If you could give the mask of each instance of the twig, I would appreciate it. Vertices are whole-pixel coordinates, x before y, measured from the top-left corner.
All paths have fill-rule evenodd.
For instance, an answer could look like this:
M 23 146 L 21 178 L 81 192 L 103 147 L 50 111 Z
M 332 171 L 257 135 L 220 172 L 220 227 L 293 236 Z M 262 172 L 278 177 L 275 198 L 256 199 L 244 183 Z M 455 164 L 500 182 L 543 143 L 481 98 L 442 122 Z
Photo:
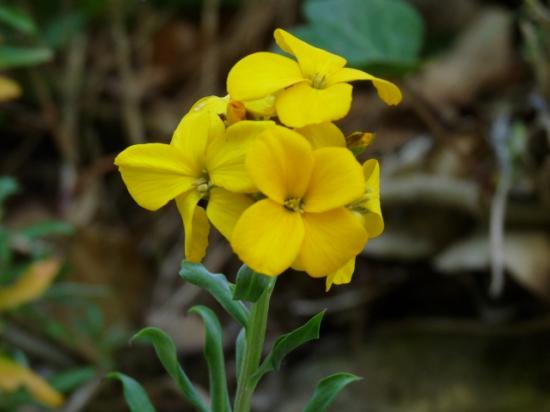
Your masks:
M 428 128 L 433 137 L 440 143 L 449 144 L 453 142 L 448 138 L 448 134 L 444 125 L 438 117 L 434 113 L 434 111 L 429 102 L 408 82 L 404 82 L 403 87 L 409 100 L 411 100 L 411 106 L 421 120 Z
M 394 331 L 401 334 L 405 330 L 425 331 L 431 333 L 449 333 L 482 336 L 520 336 L 545 332 L 550 330 L 550 315 L 538 318 L 506 325 L 496 325 L 474 320 L 464 320 L 441 318 L 411 318 L 387 323 L 380 327 L 385 331 Z
M 357 290 L 352 290 L 341 293 L 335 296 L 322 299 L 312 300 L 297 300 L 291 304 L 290 308 L 293 313 L 300 316 L 310 316 L 319 312 L 324 309 L 328 309 L 331 313 L 338 312 L 347 311 L 372 301 L 387 291 L 384 289 L 378 289 L 374 291 L 369 289 L 359 289 Z
M 74 366 L 75 362 L 72 358 L 68 356 L 53 345 L 28 334 L 28 333 L 12 325 L 2 330 L 2 337 L 16 347 L 18 347 L 25 351 L 43 359 L 56 364 L 62 367 Z
M 257 48 L 263 40 L 266 29 L 271 29 L 270 25 L 273 21 L 275 17 L 275 11 L 278 0 L 245 0 L 242 7 L 242 11 L 228 30 L 231 34 L 228 39 L 224 41 L 223 56 L 223 60 L 234 63 L 235 58 L 240 58 L 242 53 L 249 50 Z
M 59 129 L 60 138 L 64 143 L 66 147 L 66 153 L 71 163 L 76 165 L 78 161 L 77 138 L 78 125 L 80 106 L 80 93 L 85 65 L 85 61 L 87 45 L 87 37 L 83 34 L 79 34 L 71 41 L 67 56 L 65 71 L 61 82 L 62 100 L 60 130 Z
M 73 196 L 77 178 L 78 156 L 78 126 L 80 107 L 80 94 L 84 70 L 87 44 L 87 37 L 83 34 L 79 34 L 71 41 L 68 53 L 64 77 L 62 83 L 62 96 L 61 121 L 59 130 L 60 138 L 65 143 L 68 157 L 64 163 L 61 170 L 61 176 L 62 188 L 61 209 L 66 212 L 68 209 Z
M 496 191 L 492 199 L 489 234 L 490 238 L 491 278 L 489 289 L 491 296 L 498 297 L 502 292 L 504 285 L 504 271 L 505 267 L 504 258 L 504 227 L 508 195 L 512 182 L 512 172 L 511 161 L 507 143 L 510 133 L 509 116 L 505 114 L 498 117 L 494 123 L 491 132 L 491 142 L 494 148 L 497 158 L 499 166 L 499 177 Z
M 219 49 L 217 40 L 217 36 L 219 27 L 219 0 L 204 0 L 202 12 L 201 28 L 203 43 L 203 48 L 204 52 L 202 56 L 201 67 L 200 88 L 201 94 L 210 94 L 213 90 L 217 90 L 217 80 L 219 69 Z
M 116 61 L 121 82 L 122 113 L 125 125 L 127 137 L 130 144 L 136 144 L 145 142 L 141 112 L 139 107 L 140 101 L 140 95 L 131 66 L 131 51 L 128 36 L 125 30 L 123 7 L 120 0 L 113 0 L 111 3 L 111 28 L 114 41 Z
M 63 408 L 60 412 L 78 412 L 84 409 L 92 398 L 96 394 L 100 387 L 102 374 L 92 379 L 82 386 L 77 389 L 71 396 L 68 400 Z

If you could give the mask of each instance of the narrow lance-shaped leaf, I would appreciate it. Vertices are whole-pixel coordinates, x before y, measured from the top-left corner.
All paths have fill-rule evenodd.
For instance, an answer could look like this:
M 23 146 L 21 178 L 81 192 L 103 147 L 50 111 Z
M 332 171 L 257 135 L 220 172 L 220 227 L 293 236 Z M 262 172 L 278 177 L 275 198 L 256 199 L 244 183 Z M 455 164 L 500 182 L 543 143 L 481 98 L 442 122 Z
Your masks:
M 10 26 L 15 29 L 23 33 L 28 34 L 34 34 L 36 31 L 36 26 L 30 16 L 26 14 L 21 10 L 14 8 L 2 5 L 0 8 L 0 22 Z
M 236 374 L 236 381 L 239 377 L 241 375 L 241 371 L 242 367 L 244 353 L 246 348 L 246 332 L 245 328 L 242 328 L 238 335 L 236 340 L 235 351 L 235 358 L 236 366 L 235 370 Z
M 218 319 L 214 312 L 207 307 L 198 305 L 190 309 L 188 313 L 194 313 L 199 315 L 203 320 L 205 327 L 205 340 L 204 353 L 207 361 L 209 372 L 209 380 L 211 404 L 211 408 L 213 412 L 231 412 L 230 401 L 227 386 L 227 381 L 223 348 L 222 328 Z
M 275 342 L 271 351 L 251 378 L 251 386 L 255 387 L 263 375 L 274 370 L 278 370 L 284 357 L 290 352 L 308 342 L 319 338 L 320 325 L 325 311 L 321 311 L 302 326 L 286 334 L 279 337 Z
M 244 264 L 238 271 L 235 291 L 233 297 L 234 300 L 248 301 L 253 303 L 257 301 L 269 283 L 270 278 L 254 271 Z
M 66 370 L 55 375 L 49 378 L 49 381 L 52 387 L 61 392 L 69 392 L 82 385 L 84 382 L 89 381 L 95 378 L 96 373 L 93 367 L 81 367 L 77 368 Z
M 134 336 L 131 341 L 142 340 L 152 343 L 159 359 L 166 370 L 172 378 L 176 382 L 178 387 L 187 400 L 198 410 L 202 412 L 209 412 L 209 408 L 205 404 L 192 383 L 180 365 L 177 358 L 177 352 L 176 347 L 173 341 L 165 332 L 158 328 L 148 327 L 143 329 Z
M 18 235 L 23 236 L 31 240 L 41 237 L 45 236 L 60 235 L 60 236 L 64 235 L 68 236 L 74 234 L 74 228 L 69 224 L 65 222 L 61 221 L 57 221 L 45 221 L 22 229 L 18 231 Z
M 236 301 L 232 298 L 233 294 L 230 287 L 232 284 L 227 280 L 223 274 L 211 274 L 203 265 L 186 261 L 184 261 L 179 274 L 185 280 L 209 292 L 231 316 L 241 324 L 245 328 L 248 322 L 249 314 L 248 310 L 242 302 Z
M 22 47 L 0 46 L 0 69 L 7 69 L 15 67 L 37 65 L 49 61 L 53 56 L 51 50 L 43 47 Z
M 107 375 L 108 378 L 118 380 L 122 383 L 124 396 L 127 404 L 131 412 L 155 412 L 155 409 L 145 391 L 137 381 L 130 377 L 124 374 L 116 372 L 112 372 Z
M 349 373 L 336 373 L 321 380 L 317 385 L 312 397 L 302 412 L 325 412 L 342 389 L 349 384 L 358 380 L 361 380 L 362 378 Z

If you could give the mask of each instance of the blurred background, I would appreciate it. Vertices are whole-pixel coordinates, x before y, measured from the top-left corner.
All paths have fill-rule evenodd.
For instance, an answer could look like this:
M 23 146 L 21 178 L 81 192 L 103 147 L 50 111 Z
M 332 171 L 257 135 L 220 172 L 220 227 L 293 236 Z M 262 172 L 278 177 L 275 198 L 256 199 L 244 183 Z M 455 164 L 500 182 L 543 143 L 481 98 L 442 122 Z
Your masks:
M 184 312 L 195 303 L 209 304 L 223 316 L 214 300 L 176 275 L 183 255 L 183 230 L 174 204 L 152 214 L 136 206 L 112 163 L 115 155 L 132 143 L 168 142 L 179 120 L 197 98 L 210 94 L 225 95 L 225 78 L 233 63 L 250 52 L 273 48 L 272 33 L 277 26 L 288 29 L 316 45 L 345 56 L 351 65 L 395 81 L 405 93 L 401 106 L 388 108 L 379 101 L 370 84 L 355 84 L 353 110 L 339 125 L 347 135 L 356 130 L 374 131 L 377 137 L 362 157 L 379 159 L 382 167 L 382 207 L 386 223 L 384 235 L 368 243 L 351 285 L 324 291 L 324 282 L 296 273 L 285 273 L 277 284 L 269 330 L 270 339 L 297 326 L 322 309 L 327 309 L 321 340 L 295 352 L 278 372 L 261 383 L 254 411 L 299 411 L 319 378 L 344 369 L 366 378 L 343 391 L 333 411 L 367 412 L 534 412 L 550 410 L 550 116 L 550 8 L 545 1 L 411 0 L 1 0 L 0 11 L 0 354 L 30 367 L 66 396 L 61 411 L 127 411 L 119 384 L 103 379 L 107 372 L 117 369 L 141 381 L 159 411 L 190 411 L 149 346 L 128 345 L 131 335 L 145 325 L 162 327 L 175 339 L 184 367 L 198 386 L 207 387 L 208 379 L 202 354 L 203 330 L 201 320 Z M 205 266 L 232 277 L 240 264 L 219 234 L 213 232 Z M 45 410 L 24 390 L 0 393 L 1 412 Z M 223 317 L 229 376 L 234 377 L 233 344 L 239 328 L 230 319 Z

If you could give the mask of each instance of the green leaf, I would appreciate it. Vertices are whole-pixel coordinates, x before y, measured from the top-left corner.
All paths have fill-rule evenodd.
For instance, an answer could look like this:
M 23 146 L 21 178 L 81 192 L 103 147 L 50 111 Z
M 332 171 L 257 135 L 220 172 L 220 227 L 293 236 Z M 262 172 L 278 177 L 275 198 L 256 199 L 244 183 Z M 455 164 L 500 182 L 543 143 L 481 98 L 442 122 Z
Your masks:
M 0 70 L 16 67 L 37 65 L 48 61 L 52 59 L 53 55 L 50 49 L 42 47 L 20 47 L 0 46 Z
M 242 328 L 239 333 L 236 340 L 235 351 L 235 357 L 236 367 L 235 369 L 236 377 L 237 382 L 240 375 L 241 377 L 242 363 L 243 365 L 244 354 L 246 347 L 246 332 L 245 328 Z
M 194 386 L 178 362 L 176 346 L 173 341 L 165 332 L 158 328 L 148 327 L 143 329 L 132 337 L 131 341 L 138 340 L 146 341 L 153 344 L 157 355 L 162 364 L 171 377 L 177 384 L 180 390 L 183 394 L 195 408 L 202 412 L 209 412 L 209 410 L 196 390 Z
M 36 26 L 32 18 L 25 13 L 21 10 L 10 7 L 4 6 L 0 6 L 0 21 L 13 28 L 25 34 L 36 34 Z
M 352 67 L 381 69 L 392 72 L 402 72 L 415 67 L 418 63 L 418 57 L 422 46 L 424 27 L 419 13 L 407 2 L 400 0 L 307 0 L 302 7 L 309 24 L 291 30 L 295 35 L 314 45 L 345 57 Z
M 94 369 L 91 367 L 80 367 L 61 372 L 55 375 L 49 379 L 49 383 L 57 390 L 61 392 L 68 392 L 73 390 L 78 387 L 85 382 L 88 381 L 94 377 L 95 373 Z
M 118 380 L 122 383 L 124 396 L 131 412 L 156 412 L 148 396 L 140 384 L 132 378 L 124 374 L 116 372 L 112 372 L 107 375 L 108 378 Z
M 236 286 L 233 297 L 234 300 L 248 301 L 253 303 L 257 301 L 268 285 L 270 278 L 262 274 L 257 273 L 245 265 L 242 265 L 237 274 Z
M 286 334 L 279 337 L 275 342 L 271 351 L 267 356 L 251 378 L 252 382 L 251 386 L 254 388 L 264 374 L 279 369 L 282 361 L 287 354 L 306 343 L 319 338 L 320 325 L 325 311 L 321 311 L 302 326 Z
M 19 188 L 17 183 L 15 179 L 11 177 L 7 176 L 0 176 L 0 204 L 3 203 L 6 198 L 18 192 Z
M 7 268 L 11 267 L 12 257 L 12 252 L 10 246 L 10 232 L 1 226 L 0 227 L 0 281 L 4 282 L 8 277 Z M 1 217 L 1 208 L 0 211 L 0 219 Z
M 223 342 L 222 329 L 219 321 L 215 313 L 205 306 L 198 305 L 191 308 L 188 312 L 197 314 L 202 317 L 205 327 L 206 333 L 204 351 L 208 366 L 209 372 L 209 381 L 211 404 L 212 411 L 217 412 L 231 412 L 231 406 L 227 386 L 227 382 L 223 349 Z
M 179 273 L 183 279 L 209 292 L 232 317 L 244 327 L 248 324 L 249 312 L 245 305 L 241 302 L 232 300 L 233 294 L 231 288 L 233 285 L 228 281 L 223 274 L 211 274 L 203 265 L 187 261 L 183 261 L 181 269 Z
M 65 222 L 52 220 L 54 221 L 46 221 L 38 223 L 26 228 L 19 230 L 18 234 L 23 236 L 31 240 L 37 238 L 54 235 L 64 235 L 66 236 L 74 234 L 74 228 L 69 224 Z
M 302 412 L 325 412 L 335 398 L 344 387 L 351 383 L 362 379 L 361 377 L 348 373 L 336 373 L 321 380 L 317 385 L 312 397 Z
M 66 13 L 60 15 L 56 15 L 48 25 L 44 31 L 43 37 L 46 44 L 52 48 L 57 49 L 65 45 L 84 28 L 86 21 L 84 14 L 80 11 L 74 11 Z

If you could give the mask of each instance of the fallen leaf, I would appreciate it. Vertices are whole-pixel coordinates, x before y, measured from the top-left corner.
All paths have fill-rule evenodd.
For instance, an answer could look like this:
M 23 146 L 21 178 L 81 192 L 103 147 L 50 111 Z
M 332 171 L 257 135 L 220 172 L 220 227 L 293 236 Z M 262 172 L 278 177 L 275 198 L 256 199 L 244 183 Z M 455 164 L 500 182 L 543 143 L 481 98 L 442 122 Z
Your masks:
M 47 290 L 61 266 L 61 261 L 55 257 L 43 260 L 32 263 L 28 270 L 18 278 L 13 284 L 4 287 L 0 287 L 0 311 L 8 310 L 38 298 Z
M 0 102 L 8 101 L 16 98 L 20 96 L 22 92 L 20 87 L 18 83 L 4 76 L 0 76 Z
M 31 370 L 24 367 L 5 357 L 0 357 L 0 392 L 13 392 L 23 386 L 34 399 L 49 407 L 54 408 L 61 406 L 64 401 L 63 396 L 49 385 L 45 380 Z
M 463 105 L 469 103 L 481 92 L 491 87 L 506 85 L 514 73 L 515 60 L 513 54 L 513 20 L 510 13 L 502 9 L 489 8 L 479 13 L 476 20 L 459 36 L 453 48 L 447 53 L 427 64 L 422 72 L 412 82 L 412 86 L 435 107 L 445 107 L 445 105 Z
M 534 293 L 546 299 L 550 298 L 550 239 L 547 234 L 535 232 L 511 233 L 505 234 L 504 245 L 504 264 L 507 271 L 517 282 Z M 445 250 L 435 258 L 434 263 L 437 269 L 443 272 L 452 274 L 467 271 L 487 270 L 490 265 L 490 251 L 488 235 L 476 235 L 455 244 Z

